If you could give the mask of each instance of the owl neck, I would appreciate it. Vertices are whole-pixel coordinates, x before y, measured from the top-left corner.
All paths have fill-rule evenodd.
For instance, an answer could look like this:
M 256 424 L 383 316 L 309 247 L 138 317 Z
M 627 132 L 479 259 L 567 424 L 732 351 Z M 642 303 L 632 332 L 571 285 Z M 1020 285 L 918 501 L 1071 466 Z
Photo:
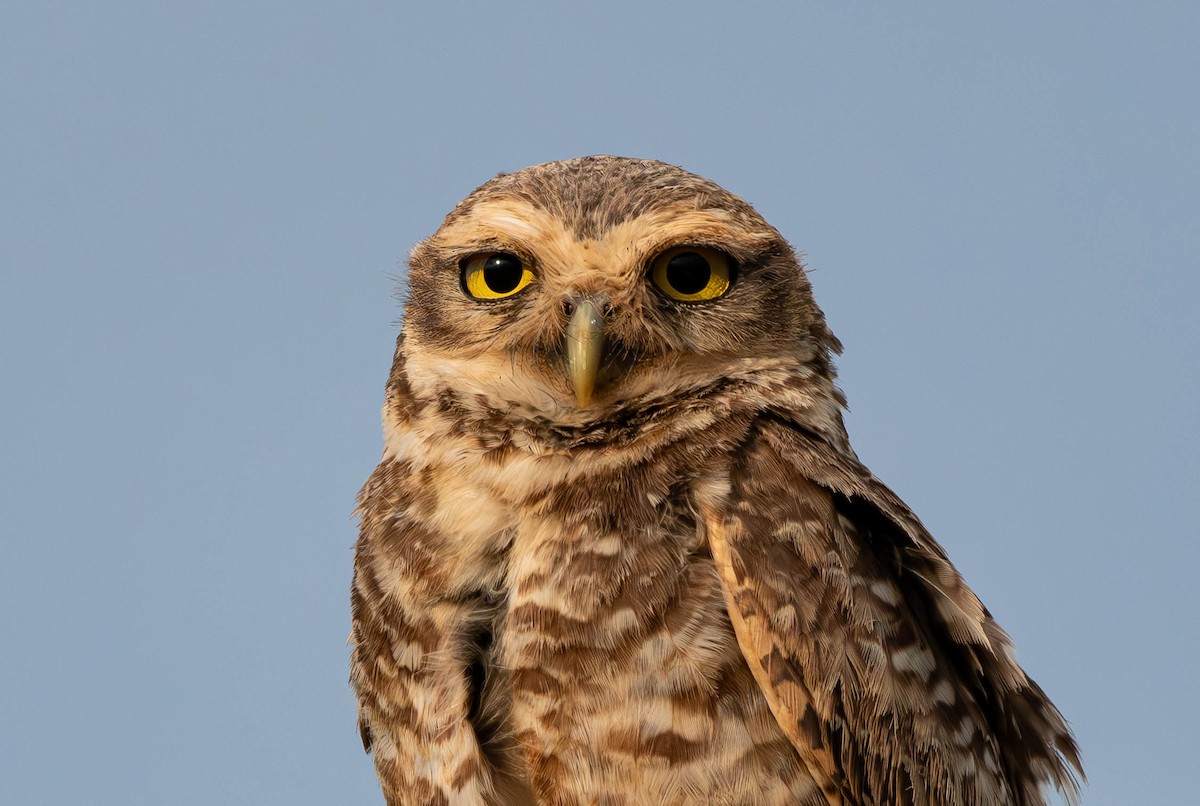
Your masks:
M 399 344 L 390 380 L 385 419 L 392 427 L 402 423 L 466 437 L 482 451 L 512 451 L 559 454 L 588 449 L 616 450 L 700 438 L 731 419 L 751 421 L 760 416 L 786 417 L 841 451 L 850 452 L 842 417 L 844 401 L 826 361 L 814 366 L 793 356 L 730 360 L 708 363 L 702 376 L 686 368 L 664 374 L 671 382 L 645 384 L 633 394 L 584 409 L 558 404 L 550 392 L 514 377 L 492 377 L 490 384 L 478 382 L 479 372 L 465 378 L 462 368 L 453 362 L 424 354 L 410 355 Z

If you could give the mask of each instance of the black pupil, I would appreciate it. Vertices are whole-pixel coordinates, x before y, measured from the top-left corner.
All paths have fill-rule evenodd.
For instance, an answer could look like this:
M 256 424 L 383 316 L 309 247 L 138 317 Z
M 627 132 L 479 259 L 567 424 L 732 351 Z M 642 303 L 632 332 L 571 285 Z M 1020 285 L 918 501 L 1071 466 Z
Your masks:
M 666 272 L 666 278 L 671 287 L 680 293 L 686 295 L 692 295 L 701 291 L 708 285 L 711 275 L 711 268 L 707 260 L 700 254 L 693 252 L 683 252 L 671 258 L 667 265 Z
M 521 260 L 510 254 L 500 253 L 491 256 L 486 261 L 483 268 L 483 275 L 485 283 L 489 289 L 496 293 L 501 294 L 513 291 L 519 284 L 523 274 Z

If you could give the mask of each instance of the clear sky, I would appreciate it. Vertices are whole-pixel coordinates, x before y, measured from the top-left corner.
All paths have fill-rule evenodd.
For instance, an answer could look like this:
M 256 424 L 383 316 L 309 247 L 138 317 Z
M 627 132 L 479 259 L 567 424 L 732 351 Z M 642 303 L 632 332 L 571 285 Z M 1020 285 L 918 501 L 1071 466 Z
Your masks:
M 6 2 L 0 10 L 0 773 L 0 803 L 19 805 L 381 804 L 346 682 L 354 495 L 380 455 L 379 408 L 402 306 L 396 296 L 406 254 L 462 196 L 497 172 L 593 152 L 658 158 L 708 176 L 749 200 L 805 254 L 819 300 L 847 350 L 839 365 L 858 454 L 915 508 L 1016 642 L 1019 658 L 1075 725 L 1090 777 L 1085 804 L 1197 802 L 1200 466 L 1200 103 L 1200 5 L 1193 3 L 592 3 L 94 3 Z

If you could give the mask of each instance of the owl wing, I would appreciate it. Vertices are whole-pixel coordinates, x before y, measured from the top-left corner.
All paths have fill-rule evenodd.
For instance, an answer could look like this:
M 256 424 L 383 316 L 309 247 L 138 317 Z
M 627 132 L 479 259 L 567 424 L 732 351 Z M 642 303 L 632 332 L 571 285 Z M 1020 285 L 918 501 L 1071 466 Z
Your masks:
M 1010 641 L 908 507 L 853 457 L 837 450 L 798 424 L 775 416 L 763 419 L 741 452 L 731 473 L 729 503 L 700 506 L 739 644 L 779 723 L 833 803 L 1042 804 L 1042 784 L 1052 783 L 1075 801 L 1079 787 L 1069 766 L 1082 775 L 1077 748 L 1062 715 L 1014 661 Z

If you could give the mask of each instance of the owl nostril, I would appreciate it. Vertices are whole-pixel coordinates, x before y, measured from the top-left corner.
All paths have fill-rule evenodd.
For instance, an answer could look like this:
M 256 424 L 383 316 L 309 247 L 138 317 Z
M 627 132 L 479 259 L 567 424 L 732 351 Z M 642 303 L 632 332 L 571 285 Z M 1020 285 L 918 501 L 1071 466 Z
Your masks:
M 614 312 L 614 308 L 608 299 L 608 295 L 603 293 L 580 293 L 564 298 L 561 304 L 564 314 L 569 320 L 581 303 L 586 301 L 591 302 L 604 318 L 609 318 Z

